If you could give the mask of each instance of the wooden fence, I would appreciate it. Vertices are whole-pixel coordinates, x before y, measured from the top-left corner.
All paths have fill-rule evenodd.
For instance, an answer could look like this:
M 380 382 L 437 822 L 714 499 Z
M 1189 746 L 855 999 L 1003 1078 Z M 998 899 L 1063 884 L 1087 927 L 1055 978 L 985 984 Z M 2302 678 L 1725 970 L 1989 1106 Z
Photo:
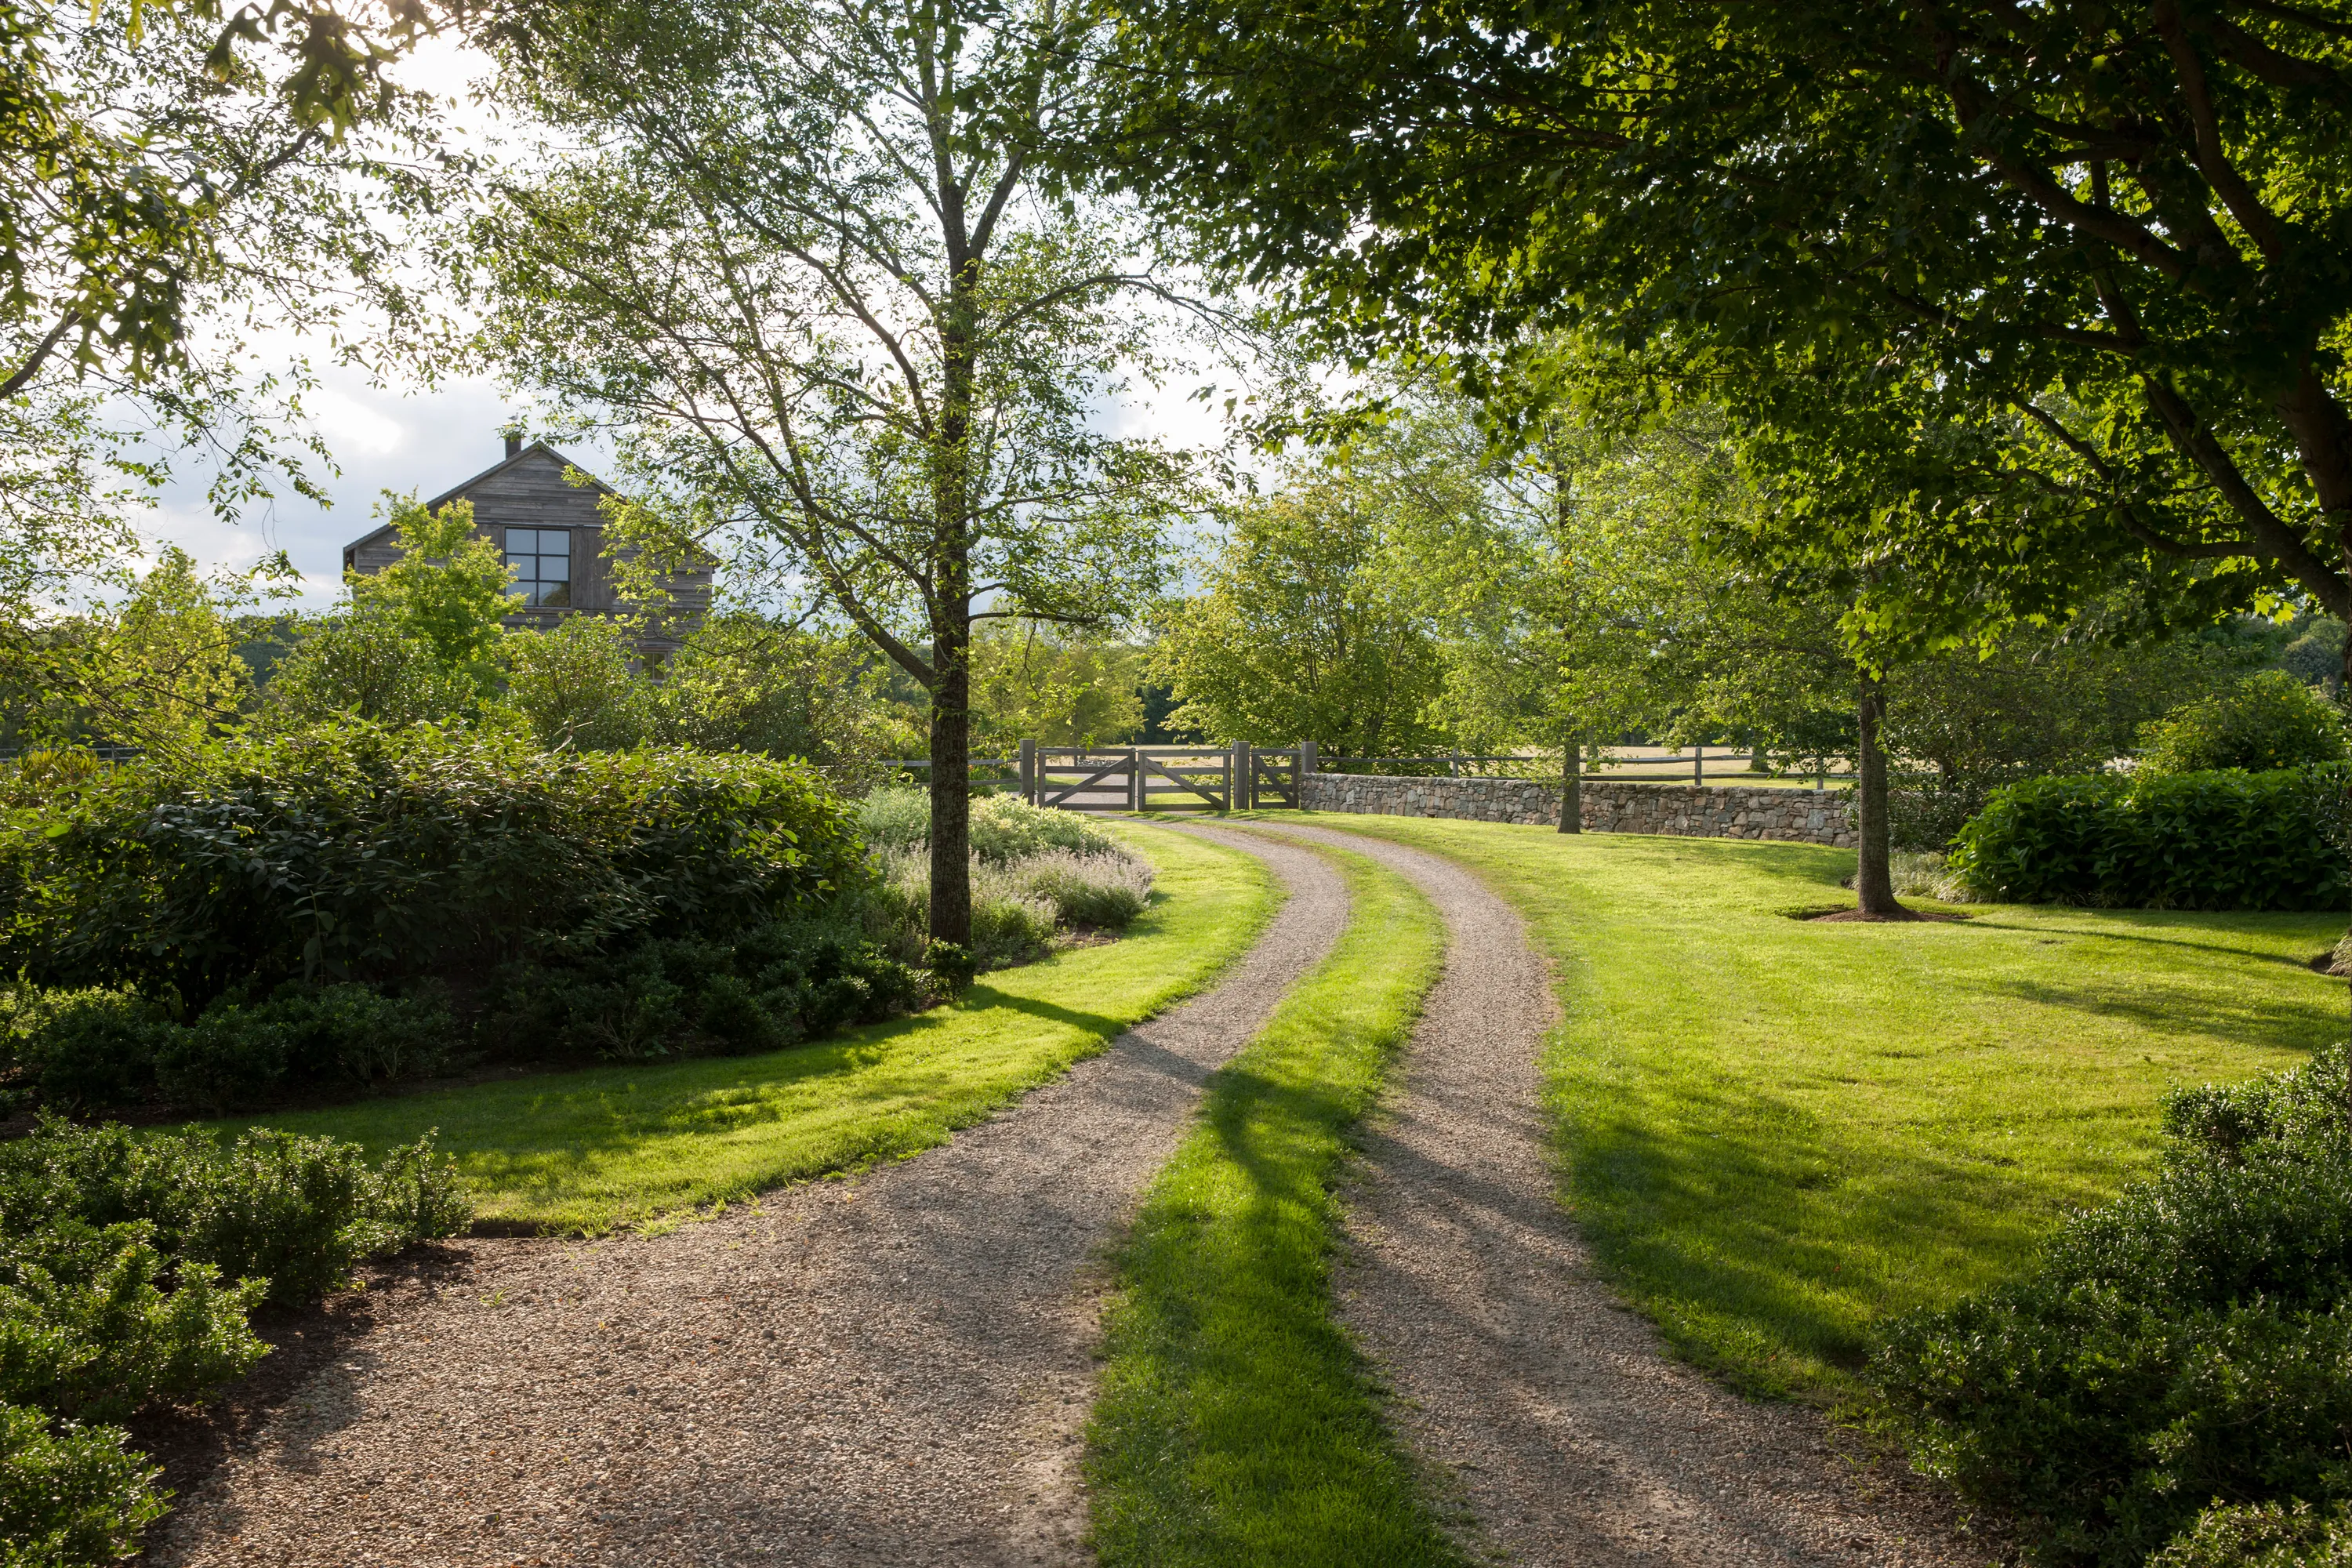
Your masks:
M 1412 757 L 1319 757 L 1312 742 L 1294 748 L 1106 747 L 1049 746 L 1024 740 L 1018 756 L 971 758 L 974 776 L 1016 785 L 1023 799 L 1044 807 L 1081 811 L 1222 811 L 1297 807 L 1301 773 L 1437 777 L 1511 777 L 1556 782 L 1561 763 L 1556 755 L 1453 753 Z M 1851 771 L 1814 758 L 1810 767 L 1791 767 L 1786 758 L 1779 773 L 1753 769 L 1754 752 L 1734 748 L 1694 746 L 1685 750 L 1654 747 L 1612 747 L 1586 764 L 1586 778 L 1598 782 L 1706 783 L 1711 770 L 1717 784 L 1809 784 L 1815 790 L 1853 781 Z M 884 765 L 915 773 L 930 766 L 925 759 L 886 762 Z

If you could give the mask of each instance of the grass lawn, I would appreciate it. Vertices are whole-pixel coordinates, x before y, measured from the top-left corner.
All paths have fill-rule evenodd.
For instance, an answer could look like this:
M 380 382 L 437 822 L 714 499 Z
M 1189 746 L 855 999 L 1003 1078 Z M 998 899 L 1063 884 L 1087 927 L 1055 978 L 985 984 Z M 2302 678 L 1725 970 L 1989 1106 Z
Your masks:
M 1807 923 L 1785 912 L 1849 905 L 1853 853 L 1811 846 L 1611 835 L 1366 815 L 1282 816 L 1419 846 L 1468 863 L 1520 908 L 1557 964 L 1565 1016 L 1547 1058 L 1568 1202 L 1622 1290 L 1658 1322 L 1679 1352 L 1750 1390 L 1834 1400 L 1851 1392 L 1874 1325 L 1888 1314 L 1948 1300 L 2016 1272 L 2061 1215 L 2107 1199 L 2157 1152 L 2160 1098 L 2168 1086 L 2234 1079 L 2293 1063 L 2346 1030 L 2346 989 L 2305 967 L 2343 931 L 2342 916 L 2183 913 L 1970 905 L 1966 923 Z
M 961 1003 L 830 1039 L 758 1057 L 622 1065 L 528 1078 L 266 1119 L 268 1125 L 358 1140 L 379 1151 L 437 1128 L 442 1149 L 456 1158 L 484 1222 L 588 1233 L 745 1196 L 793 1181 L 928 1149 L 1098 1050 L 1120 1031 L 1201 987 L 1253 942 L 1279 900 L 1260 863 L 1241 853 L 1150 827 L 1109 826 L 1158 868 L 1154 904 L 1121 941 L 984 976 Z
M 1444 934 L 1437 914 L 1405 881 L 1355 855 L 1341 855 L 1355 906 L 1336 950 L 1287 996 L 1264 1032 L 1212 1079 L 1197 1127 L 1150 1189 L 1118 1262 L 1118 1292 L 1108 1319 L 1107 1363 L 1089 1435 L 1088 1468 L 1097 1552 L 1107 1566 L 1378 1564 L 1397 1568 L 1462 1562 L 1434 1521 L 1414 1471 L 1391 1440 L 1352 1344 L 1331 1319 L 1328 1270 L 1337 1210 L 1329 1192 L 1356 1120 L 1369 1108 L 1435 973 Z

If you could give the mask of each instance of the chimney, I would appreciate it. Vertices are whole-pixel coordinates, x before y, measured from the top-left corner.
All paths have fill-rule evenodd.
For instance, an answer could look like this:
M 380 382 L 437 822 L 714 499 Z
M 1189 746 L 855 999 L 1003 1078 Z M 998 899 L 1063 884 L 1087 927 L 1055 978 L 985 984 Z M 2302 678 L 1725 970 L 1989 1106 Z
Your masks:
M 509 426 L 503 430 L 506 458 L 510 459 L 520 455 L 523 448 L 524 437 L 519 427 Z

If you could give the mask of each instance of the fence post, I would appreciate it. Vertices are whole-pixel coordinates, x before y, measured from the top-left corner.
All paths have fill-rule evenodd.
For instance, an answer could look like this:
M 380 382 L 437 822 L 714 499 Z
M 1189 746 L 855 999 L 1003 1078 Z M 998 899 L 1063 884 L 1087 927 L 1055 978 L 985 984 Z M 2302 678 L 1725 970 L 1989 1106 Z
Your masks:
M 1145 807 L 1146 791 L 1142 763 L 1141 748 L 1129 748 L 1128 752 L 1129 765 L 1129 810 L 1139 814 Z
M 1704 744 L 1694 744 L 1694 784 L 1704 784 Z
M 1037 805 L 1040 792 L 1037 787 L 1036 755 L 1036 742 L 1029 737 L 1019 741 L 1019 770 L 1023 802 L 1033 806 Z
M 1306 779 L 1316 772 L 1316 743 L 1308 740 L 1298 745 L 1294 771 L 1294 802 L 1297 809 L 1303 811 L 1307 809 Z
M 1226 764 L 1228 773 L 1227 811 L 1235 813 L 1247 809 L 1245 803 L 1246 783 L 1248 769 L 1248 753 L 1245 744 L 1237 742 L 1227 749 Z
M 1449 776 L 1457 779 L 1461 776 L 1461 754 L 1456 751 L 1449 751 Z
M 1825 756 L 1816 756 L 1816 779 L 1814 789 L 1817 794 L 1825 790 L 1826 762 Z

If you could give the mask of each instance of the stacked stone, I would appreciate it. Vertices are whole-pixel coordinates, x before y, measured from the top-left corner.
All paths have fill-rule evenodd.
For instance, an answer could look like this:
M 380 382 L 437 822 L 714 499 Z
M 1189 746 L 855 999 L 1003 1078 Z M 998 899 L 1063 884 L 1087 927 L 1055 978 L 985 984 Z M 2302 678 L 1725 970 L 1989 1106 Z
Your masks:
M 1580 787 L 1582 826 L 1589 831 L 1793 841 L 1852 847 L 1857 841 L 1850 818 L 1850 791 L 1816 791 L 1735 785 L 1707 786 L 1587 781 Z M 1438 817 L 1535 826 L 1557 825 L 1561 793 L 1559 784 L 1527 779 L 1387 777 L 1317 773 L 1305 779 L 1305 805 L 1309 810 Z

